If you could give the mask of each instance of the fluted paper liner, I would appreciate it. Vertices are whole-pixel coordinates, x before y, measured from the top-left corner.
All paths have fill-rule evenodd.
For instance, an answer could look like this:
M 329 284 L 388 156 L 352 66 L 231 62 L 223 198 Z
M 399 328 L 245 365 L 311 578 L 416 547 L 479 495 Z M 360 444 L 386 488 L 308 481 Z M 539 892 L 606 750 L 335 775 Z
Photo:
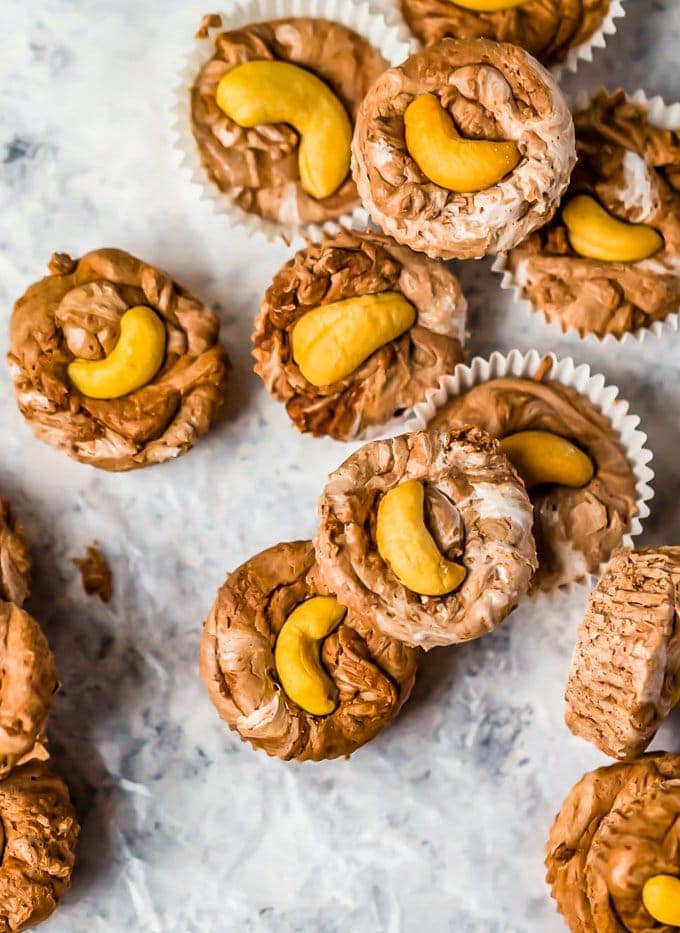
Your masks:
M 586 40 L 570 49 L 565 60 L 552 68 L 553 73 L 559 78 L 563 75 L 565 71 L 576 72 L 580 62 L 593 62 L 593 50 L 605 48 L 609 37 L 615 35 L 618 30 L 617 20 L 624 18 L 626 14 L 624 7 L 624 0 L 612 0 L 608 11 L 600 27 Z
M 617 335 L 609 333 L 603 336 L 591 333 L 581 336 L 576 326 L 564 327 L 557 321 L 548 322 L 542 309 L 537 307 L 524 293 L 524 289 L 507 265 L 507 254 L 501 254 L 496 257 L 491 270 L 501 275 L 501 289 L 513 291 L 515 302 L 513 309 L 526 315 L 537 316 L 557 335 L 573 332 L 583 341 L 589 341 L 595 344 L 625 344 L 635 341 L 641 344 L 648 335 L 659 337 L 665 334 L 677 333 L 680 328 L 680 309 L 667 315 L 663 320 L 654 322 L 649 326 Z M 633 94 L 626 94 L 627 98 L 633 103 L 646 107 L 648 120 L 651 124 L 665 129 L 680 130 L 680 103 L 668 104 L 659 96 L 648 98 L 644 90 L 638 90 Z M 572 111 L 579 111 L 587 108 L 595 97 L 602 91 L 610 93 L 606 88 L 601 87 L 594 91 L 580 91 L 571 103 Z
M 587 364 L 577 364 L 569 357 L 558 359 L 553 353 L 541 354 L 536 349 L 523 353 L 517 349 L 507 354 L 495 352 L 487 359 L 477 356 L 468 364 L 459 364 L 452 375 L 443 377 L 438 387 L 427 394 L 425 401 L 417 404 L 406 430 L 412 431 L 424 429 L 438 410 L 451 399 L 480 384 L 502 377 L 533 378 L 547 358 L 553 362 L 547 378 L 576 390 L 608 419 L 626 453 L 636 479 L 636 513 L 632 520 L 630 530 L 622 539 L 621 546 L 632 546 L 633 539 L 641 533 L 644 519 L 649 515 L 649 503 L 654 494 L 650 484 L 655 474 L 649 466 L 653 454 L 646 448 L 647 436 L 638 429 L 640 418 L 629 411 L 629 403 L 619 397 L 619 388 L 608 384 L 602 374 L 593 374 Z M 595 574 L 587 573 L 572 581 L 550 590 L 536 590 L 531 598 L 571 592 L 577 587 L 590 586 L 594 578 L 599 576 L 606 565 L 605 560 Z
M 209 28 L 207 38 L 194 40 L 193 50 L 187 59 L 173 94 L 172 121 L 173 147 L 180 155 L 180 166 L 186 170 L 192 184 L 199 188 L 201 199 L 212 203 L 213 213 L 226 216 L 233 227 L 243 229 L 248 235 L 263 235 L 268 242 L 282 241 L 288 244 L 297 244 L 305 238 L 319 239 L 324 232 L 333 233 L 343 226 L 363 230 L 370 225 L 368 214 L 359 203 L 352 211 L 321 225 L 310 223 L 289 227 L 248 212 L 235 203 L 235 192 L 223 192 L 210 179 L 201 162 L 199 151 L 191 129 L 189 90 L 202 66 L 213 55 L 215 38 L 221 32 L 241 28 L 247 24 L 291 17 L 323 18 L 340 23 L 366 38 L 382 55 L 392 67 L 410 56 L 417 46 L 396 9 L 388 13 L 377 12 L 374 6 L 363 0 L 245 0 L 236 0 L 229 12 L 221 13 L 222 26 Z

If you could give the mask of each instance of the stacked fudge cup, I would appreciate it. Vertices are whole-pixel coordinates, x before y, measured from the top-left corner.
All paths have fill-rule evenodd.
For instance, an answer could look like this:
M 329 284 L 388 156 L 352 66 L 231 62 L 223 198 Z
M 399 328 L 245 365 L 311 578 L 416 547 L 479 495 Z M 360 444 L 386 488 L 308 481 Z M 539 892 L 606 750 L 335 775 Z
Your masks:
M 271 756 L 315 760 L 347 755 L 369 740 L 398 713 L 412 689 L 420 651 L 481 637 L 500 623 L 523 598 L 546 599 L 601 577 L 580 632 L 566 694 L 568 726 L 626 762 L 587 776 L 569 795 L 549 837 L 548 877 L 559 908 L 572 930 L 646 929 L 645 924 L 679 924 L 680 843 L 672 826 L 680 804 L 680 759 L 667 755 L 638 758 L 678 694 L 678 549 L 632 550 L 652 496 L 645 438 L 615 387 L 572 360 L 515 351 L 466 362 L 466 298 L 445 261 L 497 256 L 493 268 L 516 297 L 516 314 L 532 314 L 585 340 L 630 341 L 677 330 L 680 287 L 680 110 L 644 95 L 601 89 L 582 94 L 570 108 L 557 82 L 564 69 L 576 70 L 616 29 L 625 10 L 617 0 L 588 3 L 407 0 L 380 8 L 294 0 L 287 4 L 257 0 L 223 16 L 205 17 L 177 92 L 175 141 L 204 196 L 234 224 L 273 240 L 306 236 L 306 243 L 275 276 L 263 299 L 253 332 L 255 370 L 298 430 L 345 441 L 367 441 L 329 476 L 319 500 L 319 524 L 315 540 L 276 544 L 229 574 L 204 627 L 200 668 L 211 699 L 230 729 Z
M 23 531 L 6 500 L 0 499 L 0 625 L 2 629 L 2 663 L 0 745 L 0 841 L 2 848 L 2 865 L 0 871 L 0 900 L 4 930 L 19 930 L 44 920 L 53 912 L 70 883 L 79 828 L 66 785 L 46 764 L 48 757 L 43 730 L 58 684 L 54 660 L 41 626 L 22 606 L 29 593 L 31 560 Z

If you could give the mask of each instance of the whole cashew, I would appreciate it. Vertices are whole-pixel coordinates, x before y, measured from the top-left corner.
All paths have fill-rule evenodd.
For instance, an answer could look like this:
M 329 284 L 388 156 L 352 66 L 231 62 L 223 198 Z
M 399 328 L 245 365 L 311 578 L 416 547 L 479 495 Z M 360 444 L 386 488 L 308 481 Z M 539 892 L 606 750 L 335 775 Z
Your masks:
M 661 874 L 650 877 L 644 884 L 642 898 L 645 909 L 658 923 L 672 927 L 680 927 L 680 878 L 670 875 Z
M 562 217 L 568 231 L 569 242 L 576 253 L 584 257 L 603 261 L 622 262 L 636 262 L 649 258 L 664 247 L 663 237 L 651 226 L 643 224 L 630 224 L 613 216 L 595 199 L 587 195 L 577 195 L 568 202 L 562 211 Z
M 320 652 L 323 640 L 340 624 L 347 610 L 332 596 L 315 596 L 297 606 L 286 620 L 278 635 L 275 647 L 275 664 L 283 690 L 292 701 L 312 715 L 323 716 L 330 714 L 337 706 L 337 688 L 322 666 Z
M 68 375 L 73 385 L 82 395 L 96 399 L 114 399 L 127 395 L 148 384 L 161 368 L 165 356 L 166 334 L 164 325 L 158 316 L 151 308 L 139 305 L 128 309 L 120 318 L 120 335 L 117 344 L 108 356 L 100 360 L 75 359 L 68 367 Z
M 221 110 L 241 127 L 251 127 L 272 123 L 288 123 L 299 133 L 300 139 L 298 159 L 301 185 L 308 194 L 317 199 L 329 197 L 339 188 L 349 172 L 352 126 L 343 105 L 326 84 L 310 72 L 290 63 L 278 61 L 256 60 L 238 65 L 223 76 L 217 87 L 216 100 Z
M 326 304 L 305 313 L 295 324 L 291 333 L 293 357 L 305 379 L 313 385 L 320 386 L 338 382 L 350 374 L 377 349 L 393 340 L 411 327 L 417 317 L 414 308 L 399 292 L 384 292 L 356 297 Z
M 452 118 L 434 94 L 423 94 L 415 98 L 406 109 L 404 116 L 406 146 L 410 154 L 426 177 L 441 187 L 457 192 L 474 192 L 493 186 L 515 168 L 522 157 L 515 142 L 468 139 L 460 136 L 457 132 Z
M 467 572 L 464 567 L 443 557 L 425 525 L 424 516 L 424 486 L 419 480 L 409 480 L 390 489 L 380 501 L 378 508 L 376 534 L 378 552 L 405 587 L 421 595 L 440 596 L 453 591 L 461 585 Z
M 528 489 L 548 483 L 577 488 L 586 485 L 594 476 L 594 465 L 587 455 L 564 437 L 546 431 L 523 431 L 507 436 L 501 440 L 500 447 L 511 461 L 524 481 Z

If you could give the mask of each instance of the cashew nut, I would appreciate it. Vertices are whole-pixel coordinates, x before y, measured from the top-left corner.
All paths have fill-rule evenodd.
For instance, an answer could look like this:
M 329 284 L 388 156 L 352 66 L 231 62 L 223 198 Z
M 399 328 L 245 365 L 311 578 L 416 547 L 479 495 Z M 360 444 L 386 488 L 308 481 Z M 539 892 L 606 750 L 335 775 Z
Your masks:
M 680 878 L 670 875 L 661 874 L 650 877 L 644 885 L 642 893 L 643 904 L 647 911 L 658 923 L 672 927 L 680 927 Z
M 566 204 L 562 211 L 562 217 L 568 231 L 569 242 L 576 253 L 584 257 L 603 261 L 620 262 L 637 262 L 649 258 L 664 247 L 663 237 L 652 227 L 644 224 L 630 224 L 617 218 L 611 214 L 590 195 L 577 195 Z
M 534 431 L 529 430 L 509 435 L 501 440 L 500 447 L 514 465 L 528 489 L 547 483 L 577 488 L 586 485 L 594 476 L 594 465 L 587 455 L 567 439 L 552 433 L 538 430 Z
M 75 388 L 85 396 L 96 399 L 114 399 L 127 395 L 148 384 L 161 368 L 165 356 L 166 334 L 164 325 L 158 316 L 151 308 L 139 305 L 128 309 L 120 318 L 120 334 L 118 342 L 108 357 L 100 360 L 75 359 L 68 367 L 68 375 Z
M 338 704 L 338 694 L 336 686 L 322 666 L 320 652 L 322 641 L 339 625 L 347 611 L 333 596 L 315 596 L 298 605 L 287 618 L 278 635 L 275 647 L 275 662 L 280 682 L 286 694 L 293 702 L 312 715 L 323 716 L 331 714 Z
M 452 0 L 454 5 L 475 11 L 486 12 L 493 12 L 513 8 L 528 2 L 528 0 Z
M 409 480 L 389 490 L 380 501 L 378 508 L 376 534 L 378 552 L 403 585 L 420 595 L 441 596 L 453 591 L 461 585 L 467 572 L 464 567 L 443 557 L 425 525 L 424 516 L 424 486 L 419 480 Z
M 482 190 L 495 184 L 515 168 L 522 157 L 515 142 L 468 139 L 460 136 L 449 113 L 444 109 L 435 95 L 429 93 L 417 96 L 406 109 L 404 116 L 406 145 L 409 152 L 425 176 L 437 185 L 456 192 L 472 192 Z
M 223 76 L 217 87 L 216 100 L 221 110 L 241 127 L 251 127 L 272 123 L 289 123 L 300 136 L 298 158 L 301 185 L 306 192 L 316 199 L 328 198 L 340 187 L 349 172 L 352 126 L 343 105 L 326 84 L 310 72 L 290 63 L 278 61 L 256 60 L 238 65 Z
M 411 327 L 417 317 L 413 307 L 399 292 L 385 292 L 350 298 L 320 306 L 304 314 L 295 324 L 291 333 L 293 357 L 305 379 L 315 386 L 329 385 L 345 378 L 378 349 L 396 338 Z

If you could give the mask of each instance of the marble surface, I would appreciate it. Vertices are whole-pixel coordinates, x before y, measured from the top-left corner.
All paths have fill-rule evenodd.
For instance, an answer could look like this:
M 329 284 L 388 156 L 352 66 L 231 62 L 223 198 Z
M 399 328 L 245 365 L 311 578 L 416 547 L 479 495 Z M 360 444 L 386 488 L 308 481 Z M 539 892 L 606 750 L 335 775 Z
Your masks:
M 63 683 L 49 728 L 55 764 L 71 785 L 84 824 L 73 888 L 59 912 L 45 926 L 51 933 L 264 931 L 334 933 L 557 931 L 562 929 L 543 880 L 543 846 L 549 824 L 571 782 L 604 758 L 568 733 L 562 719 L 564 678 L 585 596 L 524 605 L 498 632 L 464 648 L 434 651 L 425 658 L 413 700 L 397 723 L 350 761 L 299 766 L 269 760 L 225 732 L 201 688 L 195 662 L 201 622 L 226 571 L 273 542 L 313 535 L 316 499 L 326 473 L 348 452 L 342 445 L 298 436 L 249 368 L 249 334 L 259 297 L 289 250 L 234 235 L 197 197 L 168 147 L 171 86 L 205 5 L 195 0 L 166 0 L 163 4 L 125 0 L 2 0 L 0 46 L 0 352 L 5 355 L 11 302 L 41 273 L 53 249 L 77 254 L 99 245 L 119 245 L 166 267 L 219 309 L 235 366 L 224 420 L 192 454 L 174 463 L 128 475 L 108 475 L 77 464 L 35 441 L 15 408 L 6 369 L 0 370 L 0 489 L 13 499 L 28 530 L 38 566 L 30 607 L 47 628 Z M 680 337 L 619 348 L 580 344 L 516 313 L 485 262 L 459 269 L 471 303 L 472 351 L 534 346 L 587 361 L 618 385 L 642 420 L 655 454 L 656 498 L 642 541 L 667 544 L 680 538 L 678 439 L 680 431 Z M 680 99 L 676 64 L 680 47 L 679 0 L 628 0 L 629 15 L 605 52 L 566 83 L 572 88 L 608 82 Z M 98 538 L 114 569 L 116 594 L 108 608 L 83 593 L 72 559 Z M 664 728 L 654 745 L 680 749 L 680 716 Z

